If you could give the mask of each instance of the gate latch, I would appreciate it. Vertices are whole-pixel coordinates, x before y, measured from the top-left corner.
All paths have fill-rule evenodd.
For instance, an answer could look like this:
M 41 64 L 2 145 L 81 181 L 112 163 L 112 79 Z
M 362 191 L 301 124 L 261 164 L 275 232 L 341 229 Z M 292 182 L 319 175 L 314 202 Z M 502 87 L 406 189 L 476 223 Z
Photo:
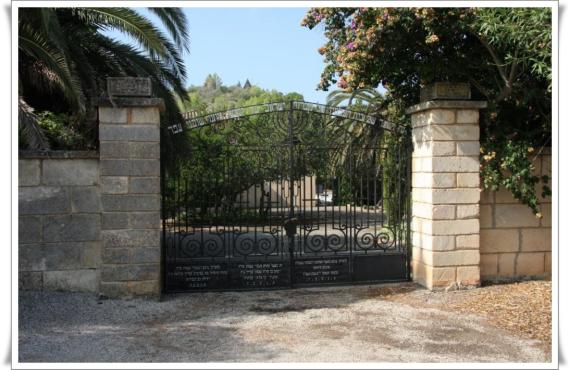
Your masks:
M 292 236 L 296 234 L 297 232 L 298 219 L 296 218 L 290 218 L 285 221 L 284 226 L 286 233 L 287 236 Z

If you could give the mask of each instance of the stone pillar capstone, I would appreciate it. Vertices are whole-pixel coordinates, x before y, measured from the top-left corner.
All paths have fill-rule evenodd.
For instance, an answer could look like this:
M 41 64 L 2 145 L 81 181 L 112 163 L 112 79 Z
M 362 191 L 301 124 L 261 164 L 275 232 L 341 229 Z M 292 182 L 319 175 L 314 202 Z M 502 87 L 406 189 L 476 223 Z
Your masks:
M 160 226 L 160 110 L 165 108 L 162 99 L 151 98 L 151 81 L 147 78 L 107 78 L 107 91 L 110 96 L 97 100 L 99 124 L 101 201 L 102 209 L 102 259 L 100 289 L 101 294 L 108 297 L 159 296 L 161 290 L 160 273 L 161 269 Z
M 479 111 L 487 106 L 486 102 L 469 100 L 471 95 L 468 84 L 435 83 L 422 89 L 420 103 L 408 108 L 405 112 L 411 115 L 413 143 L 412 166 L 412 270 L 413 280 L 430 289 L 436 289 L 475 286 L 480 285 L 479 218 L 479 201 L 480 197 L 479 182 L 480 161 L 479 124 Z

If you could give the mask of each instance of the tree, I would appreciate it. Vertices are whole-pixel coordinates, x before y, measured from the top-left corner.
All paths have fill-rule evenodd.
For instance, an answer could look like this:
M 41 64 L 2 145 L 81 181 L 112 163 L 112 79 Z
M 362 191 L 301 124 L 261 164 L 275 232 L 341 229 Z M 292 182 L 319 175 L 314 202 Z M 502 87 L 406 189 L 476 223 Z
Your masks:
M 19 95 L 29 108 L 68 114 L 72 121 L 79 122 L 83 134 L 89 136 L 93 146 L 96 142 L 93 112 L 90 99 L 105 94 L 107 76 L 136 76 L 151 77 L 155 93 L 164 100 L 167 108 L 164 122 L 181 122 L 182 118 L 176 103 L 177 98 L 185 97 L 184 82 L 187 73 L 181 57 L 181 51 L 188 50 L 189 40 L 186 17 L 180 8 L 147 8 L 158 17 L 166 29 L 168 36 L 164 35 L 150 20 L 133 10 L 126 8 L 19 8 L 18 27 L 19 71 Z M 20 126 L 28 126 L 21 131 L 27 138 L 27 145 L 40 147 L 43 140 L 33 139 L 33 135 L 42 135 L 36 120 L 20 119 Z M 129 36 L 138 43 L 138 48 L 103 35 L 104 30 L 115 29 Z
M 326 59 L 319 87 L 325 91 L 334 83 L 346 91 L 367 87 L 383 86 L 387 91 L 386 99 L 393 101 L 395 106 L 404 107 L 418 103 L 420 87 L 435 81 L 467 81 L 474 87 L 474 97 L 487 100 L 490 106 L 481 116 L 482 168 L 481 174 L 484 186 L 493 189 L 504 187 L 510 190 L 516 198 L 528 205 L 540 216 L 535 187 L 541 181 L 544 196 L 550 193 L 548 178 L 533 175 L 532 158 L 528 157 L 529 152 L 538 153 L 551 141 L 551 13 L 549 8 L 312 8 L 301 23 L 310 29 L 323 24 L 327 42 L 318 50 Z
M 254 211 L 240 201 L 240 194 L 254 186 L 263 189 L 267 183 L 282 178 L 289 173 L 289 148 L 283 144 L 288 137 L 288 112 L 272 112 L 272 113 L 234 119 L 177 134 L 190 150 L 185 150 L 175 146 L 168 149 L 176 158 L 172 162 L 176 164 L 167 170 L 165 186 L 166 199 L 173 199 L 176 195 L 188 208 L 188 212 L 195 212 L 190 216 L 194 222 L 210 222 L 212 217 L 217 217 L 221 221 L 230 219 L 239 220 L 251 217 L 258 220 L 268 217 L 265 213 L 267 206 L 263 193 L 258 191 L 258 209 Z M 244 89 L 237 85 L 229 86 L 223 85 L 220 78 L 215 74 L 209 74 L 201 86 L 191 86 L 188 90 L 188 99 L 179 102 L 182 110 L 196 112 L 200 115 L 246 106 L 274 102 L 302 101 L 304 96 L 295 92 L 285 94 L 274 90 L 266 90 L 254 85 Z M 304 142 L 322 139 L 316 129 L 322 122 L 322 117 L 295 112 L 295 120 L 303 121 L 302 130 L 297 133 Z M 296 163 L 293 176 L 296 180 L 322 167 L 322 155 L 298 152 L 298 156 L 304 158 Z M 182 212 L 167 205 L 168 211 L 181 217 L 186 217 L 186 211 Z
M 395 101 L 386 98 L 378 90 L 371 88 L 362 88 L 348 92 L 340 90 L 331 92 L 327 98 L 327 104 L 334 106 L 347 108 L 383 118 L 378 120 L 372 125 L 335 116 L 330 124 L 331 137 L 334 137 L 339 150 L 335 160 L 337 166 L 347 168 L 345 161 L 352 161 L 353 168 L 352 173 L 357 180 L 365 174 L 372 171 L 380 176 L 382 184 L 382 194 L 376 199 L 383 204 L 383 211 L 387 218 L 387 223 L 391 225 L 402 225 L 401 221 L 406 214 L 406 208 L 402 206 L 407 202 L 409 195 L 407 190 L 410 185 L 406 174 L 410 163 L 408 152 L 411 145 L 405 124 L 406 120 L 401 108 L 394 105 Z
M 301 94 L 294 92 L 286 94 L 273 90 L 265 90 L 253 85 L 246 89 L 241 87 L 239 83 L 231 86 L 223 85 L 221 78 L 216 74 L 209 74 L 206 78 L 202 86 L 189 86 L 187 93 L 187 100 L 179 102 L 181 109 L 187 111 L 196 111 L 202 114 L 215 112 L 250 105 L 287 100 L 287 101 L 296 100 L 302 101 L 303 97 Z
M 220 77 L 216 74 L 209 74 L 206 78 L 205 82 L 204 83 L 204 88 L 209 91 L 213 91 L 221 87 L 222 85 L 222 81 Z

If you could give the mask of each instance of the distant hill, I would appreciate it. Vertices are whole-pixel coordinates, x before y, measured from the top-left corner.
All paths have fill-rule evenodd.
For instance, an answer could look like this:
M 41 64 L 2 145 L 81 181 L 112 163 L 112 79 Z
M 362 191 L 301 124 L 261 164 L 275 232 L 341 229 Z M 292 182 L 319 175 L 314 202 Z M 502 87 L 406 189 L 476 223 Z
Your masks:
M 301 94 L 294 92 L 285 94 L 275 90 L 266 90 L 254 85 L 250 83 L 248 78 L 242 87 L 240 82 L 230 86 L 224 85 L 220 77 L 216 74 L 209 74 L 205 80 L 202 86 L 191 86 L 188 90 L 188 94 L 190 102 L 183 105 L 183 111 L 193 111 L 197 114 L 202 114 L 219 111 L 250 105 L 279 101 L 304 100 Z

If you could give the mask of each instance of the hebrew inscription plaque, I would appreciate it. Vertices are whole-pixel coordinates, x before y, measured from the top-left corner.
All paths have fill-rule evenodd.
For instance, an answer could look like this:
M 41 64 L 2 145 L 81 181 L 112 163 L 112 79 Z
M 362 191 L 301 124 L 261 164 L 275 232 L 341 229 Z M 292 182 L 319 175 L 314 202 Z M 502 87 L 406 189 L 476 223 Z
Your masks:
M 151 87 L 151 79 L 144 77 L 107 77 L 107 92 L 110 96 L 139 97 L 150 97 L 152 92 Z
M 295 284 L 301 285 L 308 284 L 306 285 L 329 283 L 342 283 L 350 281 L 350 274 L 349 261 L 348 257 L 331 257 L 329 258 L 316 258 L 295 260 Z

